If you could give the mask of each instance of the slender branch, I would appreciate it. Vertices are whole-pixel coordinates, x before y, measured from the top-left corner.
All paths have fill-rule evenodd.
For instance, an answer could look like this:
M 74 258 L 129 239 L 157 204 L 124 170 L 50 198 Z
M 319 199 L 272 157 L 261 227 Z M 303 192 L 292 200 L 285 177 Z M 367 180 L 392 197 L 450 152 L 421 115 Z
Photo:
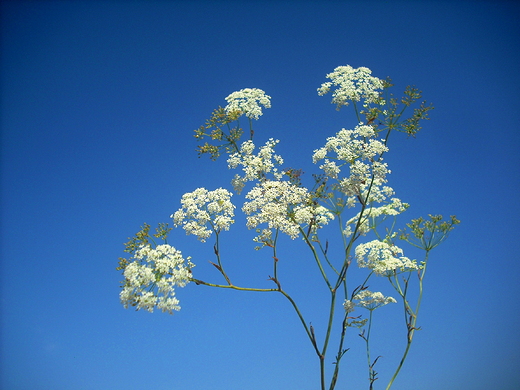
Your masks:
M 343 350 L 344 339 L 346 334 L 346 330 L 348 326 L 348 312 L 346 312 L 342 323 L 342 330 L 338 347 L 338 352 L 336 358 L 335 367 L 331 381 L 330 385 L 329 390 L 333 390 L 335 387 L 339 373 L 340 363 L 341 359 L 348 349 L 347 350 Z
M 277 250 L 276 251 L 277 246 L 277 242 L 279 230 L 277 228 L 275 238 L 272 246 L 273 248 L 273 275 L 275 276 L 273 276 L 276 281 L 278 281 L 278 277 L 277 268 L 278 263 Z
M 335 307 L 336 295 L 336 290 L 332 290 L 331 293 L 331 300 L 329 312 L 329 318 L 326 335 L 323 345 L 323 348 L 321 354 L 323 356 L 325 356 L 327 350 L 331 332 L 334 316 Z
M 332 289 L 331 285 L 325 272 L 315 248 L 314 247 L 305 231 L 300 226 L 299 229 L 305 241 L 312 252 L 315 260 L 319 268 L 323 278 L 327 285 L 329 289 Z
M 214 264 L 224 277 L 226 281 L 227 281 L 229 285 L 233 285 L 232 284 L 229 278 L 223 268 L 220 256 L 219 243 L 219 232 L 215 229 L 214 229 L 216 237 L 216 241 L 214 247 L 214 251 L 217 258 L 218 266 Z
M 373 365 L 371 361 L 370 350 L 370 337 L 372 324 L 373 314 L 373 310 L 369 310 L 369 317 L 367 331 L 366 336 L 362 333 L 360 336 L 365 340 L 366 346 L 366 352 L 368 364 L 368 368 L 370 385 L 370 389 L 374 388 L 373 387 L 373 383 L 375 380 L 375 375 L 376 375 L 373 369 Z
M 259 288 L 241 287 L 233 285 L 224 285 L 206 282 L 198 279 L 192 278 L 191 277 L 191 281 L 198 285 L 203 285 L 213 287 L 221 288 L 225 288 L 243 291 L 264 292 L 273 292 L 280 291 L 276 288 L 272 288 L 268 289 Z
M 410 311 L 410 315 L 406 322 L 407 328 L 407 344 L 404 352 L 400 362 L 395 372 L 387 386 L 385 390 L 389 390 L 399 373 L 406 359 L 412 343 L 414 334 L 418 328 L 416 326 L 423 293 L 423 281 L 426 270 L 429 254 L 429 250 L 426 250 L 424 265 L 422 269 L 419 274 L 419 295 L 416 307 L 415 312 L 411 311 L 411 309 L 406 299 L 406 294 L 402 295 L 402 297 L 405 303 L 405 311 L 407 307 Z

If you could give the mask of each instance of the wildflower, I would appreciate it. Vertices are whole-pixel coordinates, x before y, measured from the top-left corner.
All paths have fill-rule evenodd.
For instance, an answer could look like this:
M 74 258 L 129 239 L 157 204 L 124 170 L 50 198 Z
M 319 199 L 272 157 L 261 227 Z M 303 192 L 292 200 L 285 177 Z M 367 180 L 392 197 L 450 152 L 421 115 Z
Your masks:
M 331 161 L 325 158 L 325 162 L 319 168 L 323 170 L 328 177 L 336 179 L 338 178 L 338 174 L 340 173 L 340 169 L 334 161 Z
M 389 303 L 398 303 L 393 297 L 386 297 L 380 292 L 371 292 L 368 290 L 362 290 L 353 297 L 353 299 L 359 301 L 354 305 L 360 307 L 365 308 L 371 311 L 383 306 Z
M 395 245 L 391 245 L 385 242 L 377 240 L 374 240 L 369 242 L 358 245 L 355 250 L 355 254 L 359 268 L 368 268 L 372 270 L 377 274 L 383 276 L 388 276 L 398 272 L 402 272 L 416 270 L 420 268 L 415 261 L 403 256 L 398 256 L 403 254 L 403 250 Z
M 255 247 L 255 250 L 259 250 L 265 246 L 273 246 L 272 231 L 271 229 L 267 229 L 263 228 L 265 229 L 256 229 L 258 236 L 253 239 L 253 241 L 258 243 L 262 245 L 260 245 Z
M 234 211 L 235 207 L 230 200 L 232 193 L 222 188 L 213 191 L 209 191 L 204 188 L 199 188 L 192 192 L 184 194 L 181 199 L 182 208 L 170 216 L 174 221 L 176 227 L 181 226 L 185 229 L 186 233 L 195 235 L 201 242 L 205 242 L 210 236 L 212 232 L 218 233 L 223 230 L 229 230 L 231 224 L 234 223 Z
M 372 126 L 363 125 L 359 124 L 352 130 L 342 129 L 333 137 L 329 137 L 324 147 L 314 151 L 313 162 L 316 163 L 324 158 L 332 152 L 331 158 L 351 164 L 356 160 L 363 159 L 371 161 L 389 150 L 383 141 L 375 139 L 376 134 Z
M 185 287 L 191 280 L 191 270 L 194 266 L 190 257 L 184 259 L 181 252 L 167 244 L 159 245 L 154 248 L 150 244 L 141 246 L 134 254 L 133 260 L 126 265 L 123 273 L 124 277 L 123 288 L 120 294 L 120 300 L 124 307 L 135 306 L 137 310 L 145 309 L 151 312 L 156 308 L 169 313 L 180 310 L 179 301 L 175 296 L 175 287 Z
M 373 206 L 364 211 L 358 227 L 358 233 L 365 235 L 372 228 L 371 221 L 373 221 L 380 217 L 385 218 L 388 216 L 395 216 L 405 211 L 409 206 L 409 204 L 403 202 L 398 198 L 393 197 L 389 202 L 378 207 Z M 348 237 L 352 234 L 352 230 L 351 226 L 357 226 L 361 214 L 357 213 L 354 217 L 350 218 L 346 223 L 346 228 L 344 231 L 345 236 Z M 387 198 L 384 196 L 393 194 L 393 190 L 389 187 L 384 187 L 384 191 L 379 193 L 378 201 L 382 201 Z M 377 186 L 375 186 L 376 190 L 372 194 L 370 198 L 373 202 L 376 197 L 374 196 L 378 191 Z
M 336 104 L 338 111 L 342 105 L 347 107 L 350 101 L 357 102 L 364 99 L 366 103 L 374 103 L 383 105 L 384 101 L 380 96 L 379 90 L 383 90 L 383 81 L 376 77 L 371 76 L 371 70 L 365 67 L 355 69 L 348 65 L 337 67 L 334 71 L 326 76 L 332 82 L 324 82 L 318 90 L 318 94 L 321 96 L 329 92 L 333 86 L 338 86 L 333 93 L 332 103 Z
M 347 313 L 353 312 L 355 308 L 355 303 L 350 300 L 345 300 L 345 302 L 343 304 L 344 308 Z
M 237 112 L 241 114 L 245 114 L 248 118 L 257 120 L 262 114 L 262 110 L 260 106 L 261 105 L 267 108 L 271 107 L 270 101 L 271 97 L 265 94 L 263 90 L 255 88 L 246 88 L 231 94 L 225 99 L 228 103 L 228 104 L 225 108 L 226 113 Z
M 281 179 L 283 173 L 279 171 L 277 167 L 283 164 L 283 158 L 279 155 L 275 154 L 274 148 L 280 141 L 270 138 L 264 146 L 260 147 L 258 154 L 254 156 L 255 144 L 250 140 L 245 142 L 240 146 L 240 151 L 232 154 L 228 159 L 228 168 L 234 169 L 241 165 L 244 173 L 243 177 L 237 174 L 232 181 L 233 188 L 237 193 L 241 192 L 246 182 L 261 179 L 266 179 L 270 173 L 277 180 Z
M 327 177 L 337 180 L 336 189 L 348 197 L 348 207 L 354 207 L 356 199 L 361 200 L 366 204 L 383 201 L 393 194 L 393 189 L 384 185 L 387 181 L 386 176 L 391 172 L 381 156 L 389 150 L 384 140 L 374 139 L 377 135 L 372 126 L 360 124 L 352 130 L 341 129 L 335 136 L 327 138 L 325 146 L 314 151 L 313 162 L 317 163 L 324 160 L 320 167 Z M 348 166 L 348 177 L 341 177 L 341 171 Z
M 312 223 L 313 228 L 317 228 L 328 223 L 329 220 L 334 219 L 333 214 L 324 207 L 310 202 L 310 195 L 307 189 L 295 185 L 284 181 L 274 181 L 268 180 L 258 184 L 246 195 L 246 199 L 251 199 L 243 205 L 243 212 L 248 215 L 247 220 L 247 225 L 249 229 L 256 228 L 263 223 L 267 223 L 269 229 L 278 229 L 287 234 L 293 239 L 299 235 L 301 226 L 308 226 Z

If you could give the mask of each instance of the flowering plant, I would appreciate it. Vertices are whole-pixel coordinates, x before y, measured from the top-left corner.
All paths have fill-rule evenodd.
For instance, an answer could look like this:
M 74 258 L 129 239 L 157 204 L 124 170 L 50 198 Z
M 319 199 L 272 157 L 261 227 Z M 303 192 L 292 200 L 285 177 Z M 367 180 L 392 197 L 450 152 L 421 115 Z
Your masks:
M 387 305 L 401 302 L 404 313 L 406 334 L 404 351 L 386 387 L 391 387 L 406 359 L 415 334 L 423 292 L 423 284 L 430 252 L 447 238 L 449 233 L 459 222 L 454 215 L 445 221 L 439 214 L 413 220 L 400 229 L 396 229 L 397 218 L 410 206 L 398 198 L 388 183 L 389 168 L 383 157 L 389 152 L 389 136 L 399 131 L 413 137 L 421 129 L 420 121 L 428 118 L 428 113 L 433 107 L 423 102 L 414 108 L 411 117 L 405 118 L 404 113 L 422 97 L 415 87 L 408 87 L 399 101 L 389 91 L 392 82 L 372 76 L 370 69 L 341 66 L 326 76 L 330 80 L 317 89 L 320 96 L 332 92 L 332 101 L 339 109 L 352 103 L 357 122 L 353 129 L 343 129 L 325 140 L 324 146 L 315 149 L 311 159 L 321 173 L 315 175 L 311 187 L 304 186 L 302 170 L 283 168 L 284 160 L 275 150 L 279 140 L 270 139 L 258 149 L 254 142 L 253 124 L 271 104 L 269 96 L 259 89 L 243 89 L 226 97 L 227 106 L 215 110 L 205 124 L 194 132 L 198 140 L 208 139 L 199 149 L 199 155 L 208 154 L 215 161 L 223 152 L 228 154 L 227 164 L 230 169 L 241 169 L 230 182 L 236 196 L 248 187 L 241 210 L 246 216 L 246 227 L 256 231 L 256 250 L 267 250 L 273 261 L 273 275 L 268 277 L 272 285 L 268 288 L 254 288 L 234 285 L 225 269 L 221 255 L 219 236 L 232 228 L 236 207 L 232 202 L 233 192 L 222 188 L 211 191 L 201 187 L 182 196 L 180 209 L 171 215 L 175 227 L 180 227 L 204 243 L 215 235 L 214 251 L 217 262 L 212 263 L 225 280 L 225 284 L 211 283 L 199 279 L 191 272 L 194 266 L 190 257 L 184 258 L 181 252 L 167 243 L 167 237 L 172 228 L 161 223 L 153 236 L 147 224 L 125 246 L 130 258 L 120 258 L 118 269 L 122 271 L 124 277 L 120 299 L 125 308 L 130 306 L 151 311 L 155 308 L 172 313 L 181 309 L 174 289 L 192 283 L 216 288 L 279 293 L 287 299 L 298 317 L 319 362 L 319 381 L 321 390 L 335 388 L 340 370 L 340 362 L 349 349 L 344 347 L 348 328 L 358 328 L 366 347 L 369 389 L 373 389 L 378 374 L 374 369 L 379 358 L 372 359 L 370 342 L 374 311 Z M 283 288 L 279 274 L 277 249 L 282 244 L 281 235 L 300 240 L 307 249 L 330 295 L 327 323 L 320 343 L 313 326 L 304 316 L 295 299 Z M 327 376 L 326 355 L 333 338 L 332 329 L 335 322 L 340 324 L 332 372 Z M 404 256 L 404 250 L 396 244 L 400 240 L 424 251 L 424 260 L 418 261 Z M 396 298 L 368 288 L 378 278 L 386 279 Z M 353 284 L 350 270 L 353 259 L 367 274 L 358 282 Z M 239 142 L 244 132 L 238 123 L 244 115 L 249 123 L 249 139 Z M 341 252 L 329 252 L 329 235 L 337 236 Z M 357 309 L 368 309 L 368 316 L 351 314 Z M 330 226 L 335 224 L 338 228 L 332 234 Z M 152 237 L 164 241 L 158 245 Z

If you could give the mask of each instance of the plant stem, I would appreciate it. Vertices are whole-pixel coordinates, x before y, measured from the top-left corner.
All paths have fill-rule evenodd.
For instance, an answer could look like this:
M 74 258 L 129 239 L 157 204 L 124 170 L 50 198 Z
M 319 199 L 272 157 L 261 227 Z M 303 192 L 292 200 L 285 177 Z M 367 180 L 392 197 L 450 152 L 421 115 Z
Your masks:
M 369 310 L 369 319 L 368 324 L 367 333 L 366 337 L 362 337 L 365 339 L 366 345 L 366 351 L 368 363 L 369 378 L 370 384 L 369 388 L 372 389 L 373 381 L 372 382 L 373 375 L 373 371 L 371 363 L 370 352 L 370 345 L 369 343 L 371 330 L 373 310 Z
M 216 242 L 214 248 L 215 254 L 217 258 L 218 265 L 219 267 L 218 268 L 221 273 L 230 286 L 232 284 L 229 278 L 223 268 L 220 257 L 219 242 L 219 232 L 215 229 L 214 229 L 216 237 Z
M 313 254 L 315 260 L 318 266 L 322 276 L 327 285 L 329 289 L 332 289 L 330 283 L 321 263 L 321 262 L 314 246 L 307 235 L 305 231 L 300 227 L 299 229 L 306 243 L 311 250 Z
M 339 373 L 340 361 L 346 351 L 343 350 L 343 345 L 347 327 L 348 319 L 348 314 L 346 311 L 342 325 L 342 330 L 340 340 L 338 347 L 338 353 L 336 359 L 334 372 L 332 377 L 330 386 L 329 390 L 333 390 L 335 387 L 337 379 Z
M 404 352 L 400 362 L 393 376 L 387 386 L 385 390 L 389 390 L 400 371 L 406 359 L 412 343 L 415 330 L 417 330 L 416 324 L 421 303 L 422 299 L 423 291 L 423 281 L 426 270 L 427 262 L 428 262 L 429 250 L 426 250 L 424 265 L 419 275 L 419 294 L 415 312 L 412 312 L 406 299 L 406 294 L 402 295 L 403 300 L 405 305 L 405 312 L 407 307 L 410 312 L 409 320 L 406 320 L 407 324 L 407 344 Z

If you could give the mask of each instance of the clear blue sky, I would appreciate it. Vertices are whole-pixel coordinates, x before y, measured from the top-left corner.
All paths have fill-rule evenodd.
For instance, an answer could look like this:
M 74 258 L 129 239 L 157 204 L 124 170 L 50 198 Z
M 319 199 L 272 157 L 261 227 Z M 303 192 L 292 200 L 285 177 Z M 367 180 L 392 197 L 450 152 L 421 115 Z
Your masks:
M 312 172 L 311 152 L 341 128 L 355 125 L 350 110 L 335 111 L 329 96 L 319 98 L 315 90 L 338 65 L 367 66 L 379 77 L 391 76 L 399 90 L 414 83 L 436 107 L 417 138 L 396 138 L 388 158 L 393 172 L 389 180 L 400 198 L 412 204 L 406 219 L 429 213 L 455 214 L 463 221 L 446 243 L 432 252 L 418 332 L 409 358 L 394 388 L 398 390 L 511 390 L 520 388 L 520 269 L 518 253 L 520 122 L 516 116 L 520 105 L 520 7 L 515 1 L 317 1 L 313 2 L 129 1 L 3 1 L 1 27 L 1 343 L 0 388 L 7 390 L 188 389 L 221 390 L 318 390 L 318 365 L 316 356 L 288 303 L 276 294 L 239 293 L 192 285 L 178 292 L 183 310 L 173 315 L 125 310 L 118 302 L 120 274 L 115 269 L 125 241 L 144 223 L 168 222 L 182 195 L 199 187 L 228 187 L 231 176 L 224 163 L 197 158 L 193 132 L 230 93 L 241 88 L 263 88 L 272 98 L 272 106 L 256 124 L 259 143 L 271 137 L 281 139 L 280 150 L 288 165 Z M 230 271 L 237 284 L 269 287 L 270 260 L 248 249 L 253 246 L 237 226 L 224 240 Z M 207 260 L 213 260 L 211 243 L 202 244 L 176 230 L 170 242 L 193 258 L 200 279 L 221 281 Z M 353 334 L 348 342 L 352 349 L 343 364 L 341 388 L 367 389 L 361 339 Z M 390 351 L 404 347 L 391 325 L 380 322 L 374 331 L 381 345 L 380 382 L 386 382 L 394 362 Z M 314 263 L 297 251 L 286 251 L 286 270 L 304 286 L 313 284 Z M 296 293 L 309 321 L 321 325 L 319 297 L 309 289 Z M 382 319 L 394 309 L 385 307 L 375 314 Z

